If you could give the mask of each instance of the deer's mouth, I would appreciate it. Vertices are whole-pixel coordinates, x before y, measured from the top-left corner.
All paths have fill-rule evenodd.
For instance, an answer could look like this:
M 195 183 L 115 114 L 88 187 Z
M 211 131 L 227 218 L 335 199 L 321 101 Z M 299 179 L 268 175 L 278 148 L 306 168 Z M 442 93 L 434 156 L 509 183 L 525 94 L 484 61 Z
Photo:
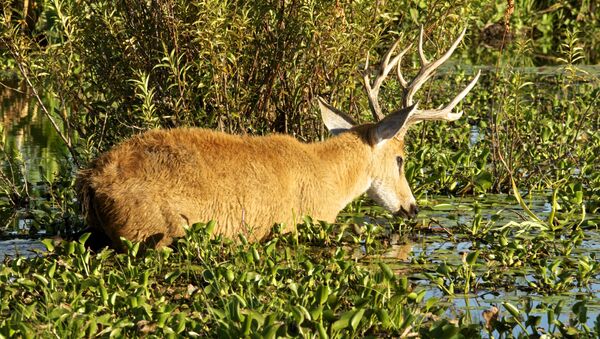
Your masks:
M 403 205 L 398 211 L 393 214 L 407 219 L 414 219 L 417 215 L 419 211 L 418 206 L 415 204 L 411 204 L 407 211 L 404 207 Z

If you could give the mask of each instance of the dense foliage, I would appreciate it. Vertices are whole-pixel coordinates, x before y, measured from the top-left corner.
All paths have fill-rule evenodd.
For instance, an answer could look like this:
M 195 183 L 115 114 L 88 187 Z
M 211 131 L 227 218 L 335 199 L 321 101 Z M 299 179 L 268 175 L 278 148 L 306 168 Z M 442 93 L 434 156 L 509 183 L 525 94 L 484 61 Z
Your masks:
M 494 291 L 504 287 L 515 288 L 515 279 L 525 275 L 531 292 L 555 293 L 588 284 L 600 267 L 594 256 L 569 254 L 577 246 L 577 240 L 554 244 L 554 235 L 562 232 L 560 228 L 533 222 L 508 227 L 473 223 L 472 228 L 479 235 L 473 239 L 472 250 L 457 263 L 432 261 L 425 257 L 415 257 L 407 267 L 399 271 L 396 263 L 387 263 L 362 254 L 362 265 L 349 258 L 348 234 L 334 232 L 330 225 L 314 223 L 307 219 L 300 227 L 298 235 L 277 235 L 263 244 L 235 243 L 220 238 L 210 239 L 212 225 L 195 225 L 175 247 L 140 254 L 138 245 L 130 244 L 127 253 L 115 255 L 109 249 L 93 255 L 83 245 L 85 237 L 79 242 L 64 243 L 57 246 L 47 239 L 48 254 L 27 260 L 8 260 L 0 268 L 0 336 L 119 337 L 162 337 L 169 336 L 238 338 L 243 337 L 343 337 L 347 336 L 449 338 L 459 337 L 472 338 L 486 334 L 509 338 L 515 330 L 521 336 L 548 333 L 558 336 L 592 338 L 600 333 L 600 318 L 588 317 L 588 309 L 594 305 L 593 293 L 578 294 L 578 302 L 567 308 L 562 301 L 555 304 L 537 305 L 529 298 L 521 298 L 518 304 L 507 302 L 484 311 L 481 320 L 467 312 L 451 317 L 452 305 L 436 297 L 425 297 L 427 290 L 414 281 L 427 280 L 450 298 L 484 288 Z M 370 252 L 375 251 L 374 242 L 367 240 L 381 235 L 382 227 L 368 229 L 361 237 Z M 522 231 L 531 227 L 540 228 L 541 234 L 533 237 Z M 519 269 L 526 260 L 532 266 L 523 272 Z M 541 326 L 543 313 L 548 327 Z M 583 235 L 583 229 L 577 226 L 577 232 Z M 573 227 L 573 222 L 562 226 Z
M 23 13 L 6 1 L 3 22 L 3 53 L 10 67 L 18 65 L 36 88 L 60 101 L 55 110 L 62 113 L 66 140 L 81 139 L 85 147 L 76 153 L 104 150 L 117 140 L 140 130 L 160 126 L 196 125 L 236 132 L 264 133 L 270 131 L 292 133 L 304 138 L 313 138 L 323 131 L 315 110 L 314 95 L 324 95 L 356 115 L 362 115 L 367 106 L 360 82 L 359 67 L 370 52 L 372 60 L 398 37 L 402 37 L 405 45 L 414 40 L 420 25 L 424 25 L 428 37 L 427 48 L 431 52 L 448 48 L 447 43 L 464 27 L 468 27 L 467 48 L 460 57 L 460 64 L 528 66 L 543 63 L 564 63 L 564 43 L 572 38 L 569 32 L 585 31 L 585 47 L 570 64 L 585 56 L 594 64 L 598 39 L 595 5 L 587 2 L 565 2 L 557 6 L 545 1 L 522 1 L 509 18 L 513 29 L 506 32 L 503 23 L 506 4 L 482 1 L 425 2 L 421 1 L 348 2 L 330 1 L 152 1 L 127 0 L 123 1 L 32 1 L 28 16 L 37 15 L 35 20 L 22 20 Z M 393 108 L 399 98 L 398 91 L 388 91 L 384 103 Z M 509 69 L 501 66 L 491 73 L 499 73 L 499 81 L 510 81 Z M 416 54 L 409 65 L 416 65 Z

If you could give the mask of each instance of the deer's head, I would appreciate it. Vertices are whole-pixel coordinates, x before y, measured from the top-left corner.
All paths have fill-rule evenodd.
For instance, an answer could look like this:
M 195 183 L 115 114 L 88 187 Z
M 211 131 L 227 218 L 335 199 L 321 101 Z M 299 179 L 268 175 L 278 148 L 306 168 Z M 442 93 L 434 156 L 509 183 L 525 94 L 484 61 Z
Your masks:
M 413 80 L 408 83 L 403 76 L 400 67 L 402 57 L 410 49 L 411 45 L 392 58 L 392 56 L 400 41 L 395 43 L 384 56 L 373 80 L 369 68 L 368 55 L 363 75 L 363 84 L 368 96 L 369 106 L 375 122 L 357 126 L 349 116 L 330 105 L 323 99 L 319 97 L 319 105 L 324 123 L 333 134 L 343 133 L 350 130 L 360 132 L 368 142 L 372 152 L 371 161 L 370 186 L 367 192 L 370 197 L 388 210 L 406 217 L 414 217 L 418 212 L 418 208 L 404 173 L 404 165 L 406 161 L 404 147 L 404 137 L 409 127 L 424 120 L 440 120 L 453 121 L 458 119 L 462 116 L 462 112 L 451 112 L 454 108 L 469 92 L 474 87 L 480 75 L 480 71 L 464 90 L 457 95 L 446 107 L 439 109 L 419 109 L 413 101 L 413 96 L 428 79 L 433 75 L 434 71 L 450 57 L 464 36 L 466 29 L 462 32 L 445 54 L 437 60 L 427 61 L 423 51 L 423 28 L 421 28 L 419 38 L 418 51 L 421 63 L 421 68 Z M 383 81 L 395 66 L 397 70 L 398 81 L 404 89 L 403 94 L 402 107 L 385 116 L 378 101 L 379 90 Z

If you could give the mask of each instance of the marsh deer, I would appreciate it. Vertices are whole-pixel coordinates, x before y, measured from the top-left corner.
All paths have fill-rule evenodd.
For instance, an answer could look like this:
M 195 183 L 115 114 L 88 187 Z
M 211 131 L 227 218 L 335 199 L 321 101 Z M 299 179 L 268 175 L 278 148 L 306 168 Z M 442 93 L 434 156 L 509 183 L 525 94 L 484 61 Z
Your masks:
M 253 136 L 236 136 L 204 129 L 182 128 L 167 130 L 154 130 L 132 137 L 101 156 L 88 169 L 80 171 L 77 182 L 79 197 L 90 228 L 104 232 L 115 247 L 120 247 L 120 238 L 143 242 L 148 246 L 170 245 L 172 238 L 184 236 L 184 226 L 211 220 L 216 220 L 215 233 L 232 239 L 243 233 L 249 240 L 259 240 L 267 236 L 275 223 L 285 223 L 285 231 L 291 231 L 304 214 L 319 220 L 334 222 L 338 212 L 355 198 L 365 192 L 385 208 L 406 217 L 414 217 L 419 211 L 403 171 L 405 159 L 404 136 L 409 126 L 424 120 L 457 120 L 463 112 L 453 113 L 453 109 L 475 85 L 480 74 L 443 109 L 418 109 L 412 100 L 415 93 L 442 63 L 447 60 L 463 38 L 464 30 L 441 59 L 429 62 L 423 53 L 423 31 L 421 27 L 418 47 L 422 68 L 411 82 L 406 81 L 400 70 L 401 59 L 410 46 L 391 58 L 400 41 L 394 44 L 385 55 L 374 80 L 366 64 L 364 72 L 364 86 L 367 92 L 369 105 L 375 122 L 357 125 L 345 114 L 318 98 L 324 124 L 335 136 L 322 142 L 302 143 L 287 135 Z M 402 107 L 385 117 L 378 102 L 378 94 L 383 81 L 395 66 L 399 81 L 404 89 Z

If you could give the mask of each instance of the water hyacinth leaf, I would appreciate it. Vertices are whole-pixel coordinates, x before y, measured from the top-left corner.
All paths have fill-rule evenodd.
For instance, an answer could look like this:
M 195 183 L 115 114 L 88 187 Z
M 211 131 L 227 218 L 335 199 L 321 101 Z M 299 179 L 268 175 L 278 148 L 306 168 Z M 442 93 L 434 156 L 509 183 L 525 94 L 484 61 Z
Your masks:
M 439 204 L 432 206 L 432 209 L 436 211 L 449 211 L 454 210 L 455 206 L 451 204 L 447 203 L 443 203 Z
M 73 255 L 75 252 L 75 243 L 73 242 L 69 242 L 67 245 L 67 255 Z
M 384 328 L 385 328 L 389 327 L 391 322 L 389 314 L 387 310 L 380 308 L 378 308 L 375 312 L 377 318 Z
M 90 232 L 86 232 L 79 237 L 78 242 L 83 245 L 84 244 L 85 244 L 87 240 L 88 240 L 91 235 L 91 233 Z
M 312 318 L 310 313 L 305 307 L 301 305 L 298 305 L 294 307 L 297 307 L 303 314 L 305 319 L 309 321 L 312 321 Z
M 37 284 L 33 281 L 27 278 L 20 278 L 15 282 L 23 286 L 27 287 L 28 290 L 37 286 Z
M 115 291 L 111 296 L 110 301 L 110 305 L 112 306 L 116 306 L 116 302 L 118 295 L 117 291 L 116 293 Z
M 453 272 L 452 268 L 444 262 L 440 264 L 436 270 L 436 272 L 441 274 L 445 276 Z
M 206 232 L 208 235 L 212 235 L 215 227 L 216 225 L 216 221 L 212 220 L 210 221 L 209 221 L 205 228 Z
M 229 303 L 227 309 L 229 317 L 229 318 L 236 322 L 240 322 L 243 320 L 243 316 L 240 310 L 240 305 L 237 299 L 235 299 L 230 302 Z
M 399 281 L 398 287 L 399 286 L 401 291 L 407 291 L 408 289 L 408 278 L 406 276 L 402 276 Z
M 395 277 L 394 274 L 391 269 L 387 264 L 383 262 L 378 262 L 379 266 L 387 280 L 394 280 Z
M 337 331 L 350 327 L 350 323 L 352 318 L 357 312 L 357 310 L 349 310 L 340 316 L 340 318 L 334 322 L 331 326 L 332 331 Z
M 363 308 L 359 308 L 352 316 L 350 322 L 351 327 L 355 332 L 357 329 L 359 324 L 362 319 L 365 312 L 365 309 Z
M 439 299 L 435 297 L 431 297 L 426 301 L 425 306 L 426 310 L 431 310 L 433 306 L 434 306 L 439 303 Z
M 167 273 L 164 278 L 166 281 L 172 284 L 181 274 L 182 273 L 178 270 L 176 270 Z M 212 274 L 212 272 L 209 273 Z M 208 278 L 207 280 L 209 280 Z
M 261 261 L 260 260 L 260 256 L 258 252 L 258 251 L 254 245 L 251 249 L 253 258 L 255 262 Z
M 56 262 L 53 262 L 49 267 L 47 273 L 48 277 L 53 278 L 57 267 Z
M 318 320 L 322 318 L 321 317 L 323 313 L 323 306 L 319 306 L 310 310 L 310 314 L 312 319 L 314 320 Z
M 298 306 L 293 306 L 292 309 L 292 315 L 296 323 L 300 326 L 304 321 L 304 314 L 300 309 L 299 311 Z
M 236 299 L 240 306 L 244 308 L 248 306 L 247 305 L 246 301 L 243 297 L 238 294 L 233 294 L 233 297 Z
M 49 285 L 49 282 L 47 278 L 39 274 L 35 273 L 33 273 L 32 276 L 37 280 L 45 287 Z
M 53 252 L 55 248 L 53 240 L 51 239 L 46 238 L 41 241 L 44 245 L 47 251 L 49 252 Z
M 317 324 L 317 328 L 319 336 L 322 339 L 328 339 L 329 337 L 325 328 L 322 322 L 320 320 Z
M 539 223 L 541 224 L 543 223 L 541 219 L 534 213 L 531 211 L 525 202 L 525 200 L 523 199 L 513 178 L 511 177 L 510 179 L 513 193 L 518 202 L 521 207 L 534 221 Z
M 479 251 L 472 251 L 474 252 L 469 252 L 467 256 L 466 257 L 466 263 L 470 265 L 474 265 L 477 260 L 477 259 L 479 255 Z
M 177 315 L 177 326 L 175 330 L 176 333 L 178 334 L 182 333 L 185 329 L 186 323 L 186 314 L 182 312 Z
M 271 240 L 273 241 L 268 242 L 265 248 L 265 253 L 269 256 L 276 250 L 277 246 L 276 246 L 278 242 L 277 239 Z
M 515 318 L 518 319 L 520 315 L 520 312 L 517 307 L 508 302 L 503 302 L 502 304 L 507 311 Z
M 554 324 L 554 320 L 556 319 L 554 316 L 554 309 L 550 308 L 549 307 L 546 311 L 546 319 L 548 322 L 548 324 Z
M 227 281 L 230 282 L 230 283 L 234 281 L 235 277 L 235 276 L 232 270 L 230 269 L 226 269 L 225 272 L 225 276 Z
M 254 318 L 253 317 L 252 313 L 250 313 L 246 315 L 242 326 L 242 332 L 243 336 L 247 336 L 250 334 L 252 322 Z
M 316 299 L 317 305 L 323 305 L 327 301 L 330 291 L 328 286 L 324 285 L 320 285 L 317 290 L 316 293 L 315 297 Z
M 587 320 L 587 313 L 588 309 L 585 301 L 579 301 L 573 305 L 572 310 L 575 315 L 577 315 L 577 319 L 580 323 L 585 324 Z

